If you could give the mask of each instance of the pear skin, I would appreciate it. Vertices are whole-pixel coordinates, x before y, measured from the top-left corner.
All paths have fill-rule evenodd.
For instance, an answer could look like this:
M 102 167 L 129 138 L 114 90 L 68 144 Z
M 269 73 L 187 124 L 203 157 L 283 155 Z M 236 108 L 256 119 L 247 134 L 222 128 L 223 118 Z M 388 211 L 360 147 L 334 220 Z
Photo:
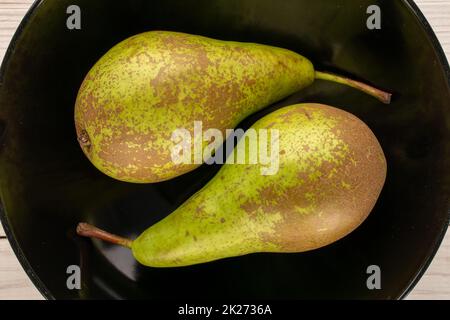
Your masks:
M 194 121 L 201 121 L 205 129 L 214 128 L 223 131 L 233 128 L 249 115 L 310 85 L 317 79 L 344 83 L 375 96 L 387 103 L 390 96 L 378 90 L 352 80 L 315 71 L 311 62 L 303 56 L 288 50 L 259 44 L 221 41 L 199 36 L 173 32 L 152 31 L 131 37 L 118 44 L 103 56 L 88 73 L 80 88 L 75 105 L 75 121 L 78 140 L 86 156 L 99 170 L 115 179 L 136 183 L 154 183 L 174 178 L 197 168 L 200 163 L 176 164 L 172 159 L 172 133 L 177 129 L 184 128 L 194 135 Z M 203 141 L 203 148 L 208 144 Z
M 288 253 L 309 251 L 331 244 L 352 232 L 364 221 L 372 210 L 384 185 L 387 169 L 386 161 L 382 148 L 373 133 L 361 120 L 347 112 L 328 106 L 316 104 L 303 104 L 283 108 L 268 115 L 254 124 L 253 129 L 279 129 L 279 169 L 276 175 L 261 175 L 261 164 L 230 165 L 226 163 L 214 178 L 203 188 L 167 217 L 146 230 L 134 241 L 120 239 L 114 242 L 131 248 L 136 259 L 143 265 L 154 267 L 180 267 L 259 252 Z M 93 232 L 88 225 L 80 224 L 79 234 L 111 241 L 97 232 Z M 246 142 L 242 138 L 237 147 Z
M 138 183 L 158 182 L 172 178 L 193 170 L 201 164 L 175 164 L 170 156 L 173 146 L 171 135 L 177 128 L 186 128 L 193 137 L 194 121 L 202 121 L 205 128 L 216 128 L 223 131 L 232 128 L 249 115 L 313 83 L 314 79 L 314 68 L 309 60 L 288 50 L 260 45 L 215 40 L 203 37 L 171 32 L 148 32 L 125 40 L 109 51 L 91 70 L 80 88 L 75 107 L 75 119 L 77 132 L 83 151 L 94 165 L 104 173 L 119 180 Z

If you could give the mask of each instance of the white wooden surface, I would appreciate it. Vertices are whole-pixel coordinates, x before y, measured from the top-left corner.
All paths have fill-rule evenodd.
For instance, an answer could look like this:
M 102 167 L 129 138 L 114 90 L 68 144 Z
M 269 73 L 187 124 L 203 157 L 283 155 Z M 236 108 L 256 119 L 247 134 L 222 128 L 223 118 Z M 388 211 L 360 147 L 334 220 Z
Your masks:
M 0 225 L 0 299 L 42 299 L 42 297 L 32 284 L 21 267 L 4 236 L 4 232 Z M 427 272 L 407 299 L 450 299 L 450 231 L 446 237 L 436 257 Z M 441 42 L 448 57 L 450 58 L 450 0 L 417 0 L 416 2 L 422 10 L 436 32 Z M 2 60 L 7 47 L 12 36 L 20 21 L 32 3 L 32 0 L 0 0 L 0 61 Z

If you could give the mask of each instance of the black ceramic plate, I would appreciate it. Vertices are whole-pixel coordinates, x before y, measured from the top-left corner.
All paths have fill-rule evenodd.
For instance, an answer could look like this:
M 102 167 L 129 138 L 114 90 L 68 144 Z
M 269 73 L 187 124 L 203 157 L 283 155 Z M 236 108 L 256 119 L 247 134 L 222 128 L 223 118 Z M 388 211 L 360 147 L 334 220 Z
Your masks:
M 450 109 L 449 68 L 443 52 L 427 22 L 412 1 L 350 0 L 178 0 L 132 0 L 128 1 L 88 0 L 46 0 L 35 3 L 18 30 L 3 62 L 0 78 L 0 118 L 1 122 L 0 184 L 3 207 L 1 219 L 10 242 L 24 268 L 39 290 L 48 298 L 330 298 L 391 299 L 404 297 L 423 274 L 441 242 L 449 221 L 450 153 Z M 87 70 L 113 45 L 132 35 L 152 29 L 174 30 L 228 40 L 257 42 L 288 48 L 307 56 L 321 69 L 336 71 L 370 81 L 395 93 L 394 102 L 388 106 L 351 89 L 336 85 L 318 82 L 308 89 L 265 111 L 301 101 L 325 103 L 350 111 L 365 121 L 377 135 L 387 155 L 389 170 L 386 186 L 371 216 L 358 230 L 339 242 L 320 250 L 301 254 L 256 254 L 192 267 L 173 269 L 144 268 L 136 264 L 127 250 L 78 238 L 73 234 L 77 221 L 86 220 L 119 234 L 133 237 L 169 213 L 203 185 L 219 168 L 205 167 L 172 181 L 153 185 L 133 185 L 112 180 L 98 172 L 82 154 L 75 137 L 73 111 L 77 91 Z M 82 30 L 66 29 L 66 7 L 77 3 L 82 11 Z M 366 8 L 374 3 L 382 9 L 382 30 L 368 30 Z M 80 265 L 82 270 L 82 290 L 68 290 L 66 269 L 71 265 Z M 368 290 L 366 269 L 369 265 L 379 265 L 382 273 L 382 290 Z M 263 113 L 241 124 L 245 128 Z

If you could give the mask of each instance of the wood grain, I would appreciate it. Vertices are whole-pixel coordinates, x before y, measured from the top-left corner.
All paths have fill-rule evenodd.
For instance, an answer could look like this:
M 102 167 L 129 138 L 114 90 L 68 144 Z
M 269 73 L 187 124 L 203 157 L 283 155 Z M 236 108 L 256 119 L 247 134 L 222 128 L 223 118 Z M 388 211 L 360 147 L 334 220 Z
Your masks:
M 4 55 L 4 54 L 9 44 L 10 40 L 16 29 L 18 25 L 28 10 L 31 5 L 33 1 L 29 0 L 0 0 L 0 56 L 2 60 Z
M 437 35 L 439 40 L 441 43 L 447 56 L 450 57 L 450 0 L 417 0 L 416 3 L 426 17 L 428 21 Z
M 4 232 L 0 225 L 0 299 L 42 299 L 42 297 L 32 284 L 21 267 L 8 243 L 6 239 L 2 239 Z M 438 253 L 427 272 L 413 291 L 407 299 L 450 299 L 450 233 L 448 233 Z M 436 33 L 448 57 L 450 57 L 450 0 L 418 0 L 416 2 L 426 16 Z M 33 0 L 0 0 L 0 59 L 1 61 L 12 36 L 15 30 L 28 9 L 32 5 Z
M 0 300 L 7 299 L 43 299 L 42 295 L 38 291 L 33 285 L 23 270 L 13 252 L 7 240 L 0 240 Z
M 450 300 L 450 233 L 448 233 L 442 244 L 435 258 L 426 273 L 408 297 L 408 299 L 414 300 L 425 299 L 441 299 Z

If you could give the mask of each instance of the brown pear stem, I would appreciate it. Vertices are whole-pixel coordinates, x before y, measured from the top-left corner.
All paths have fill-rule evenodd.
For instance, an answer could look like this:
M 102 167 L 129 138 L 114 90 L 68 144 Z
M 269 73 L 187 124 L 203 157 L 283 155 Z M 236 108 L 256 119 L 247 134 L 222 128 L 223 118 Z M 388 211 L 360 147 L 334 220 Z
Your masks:
M 122 246 L 131 249 L 133 241 L 129 239 L 123 238 L 119 236 L 111 234 L 94 226 L 87 223 L 79 223 L 76 230 L 78 235 L 85 237 L 94 238 L 99 239 L 104 241 Z
M 382 102 L 386 104 L 390 104 L 391 100 L 392 94 L 389 93 L 376 88 L 364 83 L 357 81 L 344 77 L 329 73 L 316 71 L 315 74 L 315 78 L 318 79 L 343 84 L 361 91 L 370 95 L 376 98 Z

